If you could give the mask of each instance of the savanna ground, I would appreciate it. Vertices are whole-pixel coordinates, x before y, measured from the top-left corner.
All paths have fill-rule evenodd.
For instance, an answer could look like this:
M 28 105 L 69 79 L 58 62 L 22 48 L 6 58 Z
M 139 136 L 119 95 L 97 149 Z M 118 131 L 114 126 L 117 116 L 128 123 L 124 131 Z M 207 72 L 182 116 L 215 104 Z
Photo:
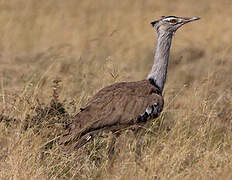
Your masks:
M 0 147 L 0 179 L 139 179 L 232 179 L 232 58 L 232 33 L 231 28 L 232 4 L 231 0 L 212 0 L 198 1 L 194 0 L 156 1 L 149 0 L 145 1 L 124 0 L 114 1 L 92 1 L 88 0 L 68 1 L 54 0 L 42 1 L 13 0 L 15 1 L 0 0 Z M 124 133 L 119 139 L 116 152 L 117 156 L 112 171 L 107 170 L 106 146 L 107 138 L 99 137 L 76 152 L 65 154 L 59 151 L 57 139 L 70 119 L 87 100 L 101 88 L 115 82 L 140 80 L 146 77 L 152 66 L 157 35 L 149 23 L 162 15 L 193 16 L 200 16 L 201 20 L 185 26 L 176 33 L 173 41 L 168 72 L 168 79 L 164 90 L 165 108 L 160 118 L 153 122 L 147 132 L 143 148 L 143 167 L 138 167 L 135 162 L 134 151 L 134 137 L 129 131 Z

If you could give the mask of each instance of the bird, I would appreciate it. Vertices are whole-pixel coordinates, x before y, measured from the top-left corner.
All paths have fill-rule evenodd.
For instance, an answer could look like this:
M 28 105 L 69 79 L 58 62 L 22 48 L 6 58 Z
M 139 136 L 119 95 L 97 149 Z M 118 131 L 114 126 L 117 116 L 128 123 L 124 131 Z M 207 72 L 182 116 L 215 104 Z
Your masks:
M 163 16 L 159 19 L 151 22 L 152 27 L 155 29 L 158 35 L 156 51 L 154 57 L 154 62 L 151 70 L 146 79 L 132 82 L 120 82 L 107 86 L 96 93 L 93 97 L 89 99 L 85 106 L 80 108 L 80 110 L 73 118 L 71 122 L 61 136 L 59 142 L 62 151 L 69 152 L 80 148 L 88 142 L 94 139 L 100 132 L 111 131 L 113 135 L 109 144 L 108 145 L 108 158 L 113 160 L 116 140 L 124 129 L 131 129 L 134 133 L 137 140 L 135 150 L 136 157 L 141 157 L 141 146 L 143 142 L 143 137 L 145 134 L 144 126 L 159 116 L 163 109 L 164 103 L 164 99 L 162 95 L 164 87 L 166 82 L 168 63 L 172 38 L 176 31 L 185 24 L 201 19 L 198 17 L 187 17 Z

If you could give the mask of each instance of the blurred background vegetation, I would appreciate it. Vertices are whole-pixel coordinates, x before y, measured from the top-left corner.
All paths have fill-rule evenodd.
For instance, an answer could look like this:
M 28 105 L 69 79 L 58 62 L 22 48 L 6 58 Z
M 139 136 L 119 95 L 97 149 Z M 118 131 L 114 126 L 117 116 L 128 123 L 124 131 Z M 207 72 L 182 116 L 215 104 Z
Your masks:
M 206 0 L 202 1 L 188 0 L 163 1 L 145 0 L 108 0 L 72 0 L 68 1 L 54 0 L 31 1 L 27 0 L 0 0 L 0 110 L 2 114 L 20 119 L 20 123 L 15 127 L 9 127 L 1 120 L 0 157 L 0 178 L 5 179 L 97 179 L 142 179 L 232 179 L 232 154 L 231 144 L 232 136 L 231 127 L 232 113 L 232 46 L 231 42 L 232 36 L 231 28 L 232 0 Z M 86 146 L 86 152 L 76 152 L 70 155 L 63 155 L 57 151 L 56 146 L 50 149 L 43 161 L 36 161 L 41 146 L 45 141 L 41 135 L 46 130 L 41 126 L 41 133 L 20 131 L 27 118 L 35 112 L 34 106 L 39 106 L 38 100 L 44 104 L 49 104 L 53 90 L 52 80 L 57 79 L 62 81 L 59 91 L 59 99 L 63 101 L 64 106 L 70 114 L 77 112 L 79 107 L 90 97 L 101 88 L 114 82 L 142 80 L 146 77 L 152 66 L 157 36 L 155 31 L 149 23 L 163 15 L 190 16 L 199 16 L 202 20 L 186 25 L 174 35 L 171 51 L 167 83 L 164 90 L 165 106 L 161 119 L 163 124 L 157 129 L 156 125 L 150 126 L 155 135 L 148 135 L 144 149 L 145 166 L 149 167 L 145 170 L 137 168 L 134 162 L 133 151 L 128 141 L 133 141 L 132 137 L 127 140 L 126 135 L 122 136 L 119 146 L 120 154 L 115 164 L 114 173 L 107 173 L 103 162 L 96 166 L 96 159 L 105 159 L 104 153 L 105 147 L 101 148 L 98 140 L 92 145 Z M 167 126 L 171 131 L 163 131 Z M 90 148 L 96 149 L 90 154 Z

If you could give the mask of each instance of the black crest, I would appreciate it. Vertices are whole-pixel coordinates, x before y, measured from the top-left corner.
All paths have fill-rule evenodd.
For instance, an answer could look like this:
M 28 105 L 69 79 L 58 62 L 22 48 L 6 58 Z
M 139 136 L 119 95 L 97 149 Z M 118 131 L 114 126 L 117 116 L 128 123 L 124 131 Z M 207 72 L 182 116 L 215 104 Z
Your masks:
M 178 18 L 175 16 L 162 16 L 162 19 L 167 18 Z
M 154 27 L 159 21 L 158 19 L 157 21 L 150 22 L 152 23 L 150 24 Z

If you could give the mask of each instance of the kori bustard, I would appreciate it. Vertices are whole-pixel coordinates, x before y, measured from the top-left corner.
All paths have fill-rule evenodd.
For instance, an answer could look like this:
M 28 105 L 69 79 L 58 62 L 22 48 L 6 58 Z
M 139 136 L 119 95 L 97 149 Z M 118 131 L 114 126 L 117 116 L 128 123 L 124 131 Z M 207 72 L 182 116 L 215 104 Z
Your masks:
M 98 92 L 87 102 L 86 106 L 81 108 L 79 113 L 76 114 L 65 132 L 60 139 L 60 145 L 64 151 L 69 152 L 82 146 L 94 138 L 99 132 L 106 131 L 112 131 L 113 137 L 109 145 L 108 154 L 110 160 L 114 152 L 114 148 L 116 139 L 120 134 L 121 130 L 132 129 L 136 136 L 137 140 L 135 153 L 139 157 L 141 154 L 141 146 L 144 133 L 144 128 L 141 128 L 151 120 L 158 117 L 163 108 L 164 102 L 162 95 L 163 90 L 166 79 L 169 55 L 173 35 L 182 25 L 199 19 L 199 17 L 185 18 L 187 17 L 163 16 L 161 19 L 151 22 L 152 25 L 156 30 L 158 34 L 158 38 L 154 61 L 151 71 L 146 79 L 134 82 L 122 82 L 113 84 L 102 89 Z

